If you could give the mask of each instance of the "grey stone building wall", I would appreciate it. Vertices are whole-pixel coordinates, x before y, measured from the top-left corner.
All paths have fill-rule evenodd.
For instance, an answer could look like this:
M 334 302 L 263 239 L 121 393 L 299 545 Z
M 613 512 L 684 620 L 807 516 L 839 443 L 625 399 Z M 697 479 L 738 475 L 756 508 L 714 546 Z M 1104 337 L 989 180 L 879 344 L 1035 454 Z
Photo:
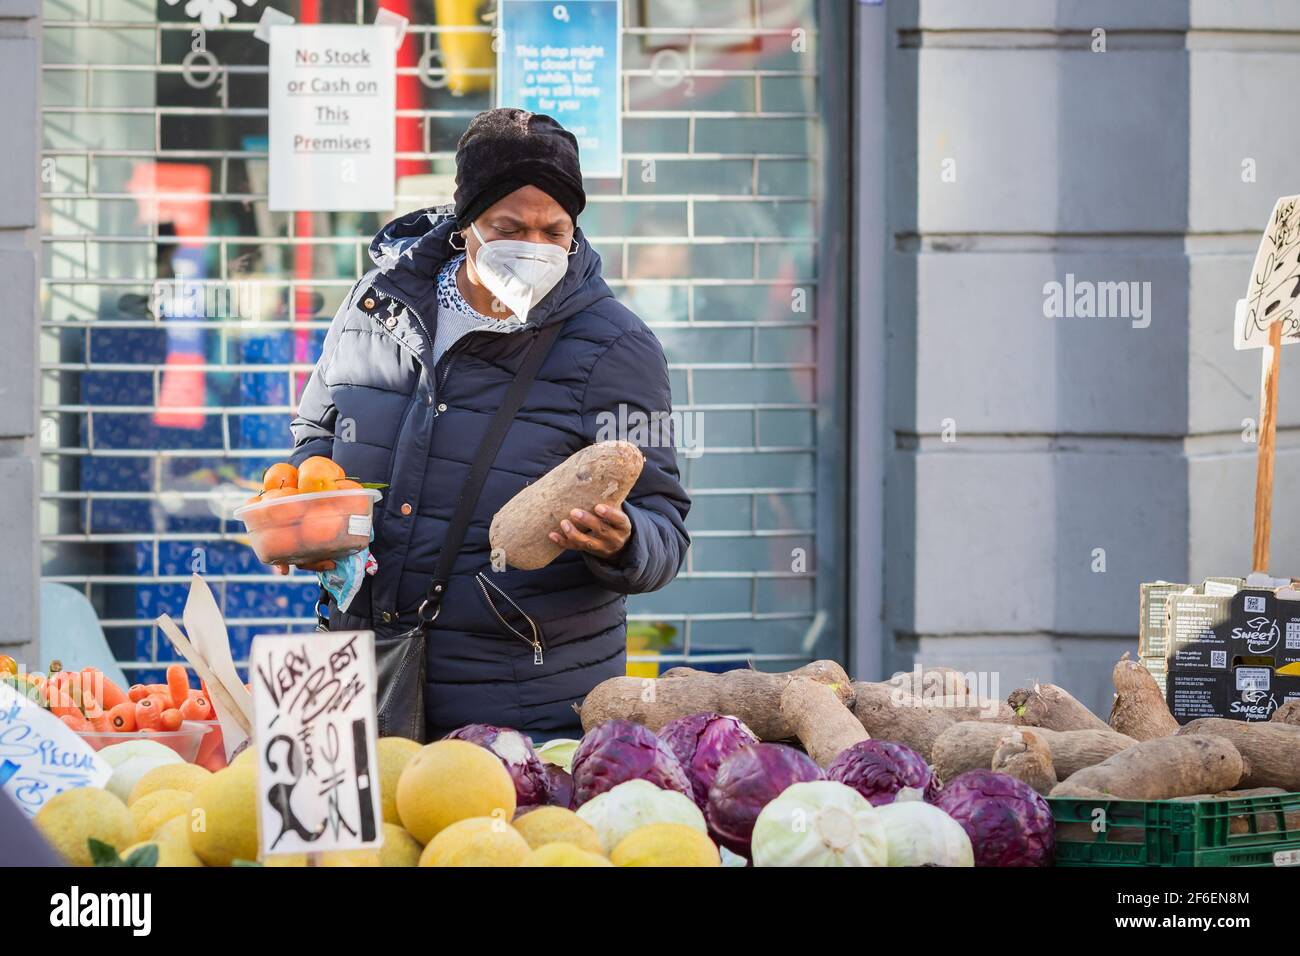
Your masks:
M 0 4 L 0 88 L 6 93 L 0 100 L 0 171 L 0 282 L 4 306 L 0 326 L 0 490 L 0 615 L 0 650 L 28 663 L 37 632 L 39 571 L 36 519 L 37 499 L 36 372 L 38 178 L 39 0 L 3 0 Z
M 1206 0 L 887 0 L 886 70 L 889 171 L 884 276 L 886 375 L 882 654 L 886 671 L 922 659 L 996 674 L 1002 695 L 1032 678 L 1060 682 L 1097 707 L 1108 706 L 1110 664 L 1125 650 L 1136 652 L 1137 584 L 1146 579 L 1188 580 L 1249 571 L 1256 446 L 1243 440 L 1243 420 L 1258 416 L 1259 353 L 1232 351 L 1233 302 L 1244 295 L 1256 243 L 1277 196 L 1300 192 L 1300 130 L 1283 119 L 1300 65 L 1300 3 Z M 1300 477 L 1300 351 L 1283 353 L 1272 572 L 1300 573 L 1300 503 L 1290 491 Z M 1113 318 L 1046 317 L 1045 284 L 1136 282 L 1150 310 Z

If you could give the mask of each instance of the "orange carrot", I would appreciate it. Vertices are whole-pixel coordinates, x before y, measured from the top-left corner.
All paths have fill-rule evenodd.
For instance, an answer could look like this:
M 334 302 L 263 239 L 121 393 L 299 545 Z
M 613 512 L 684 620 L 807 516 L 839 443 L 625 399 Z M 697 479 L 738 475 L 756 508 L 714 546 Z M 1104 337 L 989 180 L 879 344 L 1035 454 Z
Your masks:
M 83 669 L 83 676 L 88 669 L 94 673 L 99 692 L 100 703 L 106 711 L 129 699 L 127 693 L 119 687 L 106 675 L 91 668 Z
M 135 722 L 137 730 L 158 729 L 161 724 L 161 709 L 157 696 L 149 696 L 135 704 Z
M 128 699 L 132 702 L 137 702 L 145 698 L 149 693 L 148 689 L 145 685 L 137 683 L 130 686 L 128 690 Z
M 100 711 L 97 715 L 89 717 L 89 723 L 92 730 L 99 733 L 113 732 L 113 729 L 107 712 Z
M 149 684 L 145 685 L 148 691 L 149 695 L 160 695 L 166 700 L 170 700 L 171 696 L 171 690 L 168 684 L 162 683 L 160 684 Z
M 72 714 L 81 717 L 81 712 L 70 690 L 71 675 L 66 672 L 59 671 L 49 680 L 49 710 L 56 716 L 61 717 Z
M 180 664 L 170 664 L 166 670 L 166 679 L 170 694 L 171 707 L 178 708 L 187 699 L 189 690 L 188 675 L 184 666 Z
M 212 710 L 207 698 L 200 693 L 195 692 L 181 705 L 180 712 L 185 720 L 207 720 L 212 718 Z
M 92 730 L 90 723 L 73 707 L 71 712 L 59 714 L 60 719 L 69 727 L 76 732 L 81 733 L 86 733 Z
M 161 711 L 160 724 L 162 730 L 169 731 L 174 731 L 180 728 L 183 720 L 181 711 L 177 708 L 168 708 Z
M 126 701 L 115 706 L 108 712 L 108 720 L 113 732 L 132 732 L 136 729 L 135 714 L 136 703 Z
M 106 713 L 93 693 L 87 689 L 83 689 L 81 693 L 81 708 L 84 715 L 88 718 L 93 718 L 102 716 Z

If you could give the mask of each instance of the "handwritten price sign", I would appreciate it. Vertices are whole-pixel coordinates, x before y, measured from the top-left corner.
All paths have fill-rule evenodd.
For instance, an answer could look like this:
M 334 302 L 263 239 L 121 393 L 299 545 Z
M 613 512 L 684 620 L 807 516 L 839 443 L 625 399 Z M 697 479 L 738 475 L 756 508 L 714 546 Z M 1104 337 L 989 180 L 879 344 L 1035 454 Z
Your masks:
M 62 721 L 38 705 L 28 700 L 6 684 L 0 684 L 0 788 L 31 817 L 50 799 L 64 790 L 87 786 L 103 787 L 112 775 L 112 768 Z
M 276 854 L 376 847 L 382 843 L 376 757 L 377 720 L 374 639 L 370 631 L 256 637 L 251 645 L 250 670 L 254 704 L 254 744 L 258 753 L 258 806 L 262 853 Z

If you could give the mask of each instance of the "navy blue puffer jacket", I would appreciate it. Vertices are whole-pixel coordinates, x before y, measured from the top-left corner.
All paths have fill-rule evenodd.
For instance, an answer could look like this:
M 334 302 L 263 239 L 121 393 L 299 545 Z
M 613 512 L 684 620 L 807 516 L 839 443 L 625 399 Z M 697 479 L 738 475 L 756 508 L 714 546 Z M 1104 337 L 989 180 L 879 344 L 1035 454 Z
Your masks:
M 436 364 L 432 361 L 438 268 L 453 255 L 450 219 L 431 208 L 397 218 L 377 234 L 369 251 L 378 268 L 361 277 L 337 312 L 294 421 L 295 464 L 312 455 L 330 456 L 352 476 L 389 485 L 376 509 L 374 553 L 379 566 L 344 614 L 333 608 L 331 628 L 373 628 L 381 638 L 409 629 L 430 582 L 454 504 L 485 432 L 538 328 L 549 323 L 564 323 L 491 468 L 428 643 L 426 717 L 430 737 L 469 722 L 485 722 L 550 735 L 576 727 L 574 707 L 596 683 L 625 672 L 625 595 L 659 589 L 675 577 L 690 543 L 684 524 L 690 501 L 679 482 L 672 442 L 661 430 L 656 447 L 643 447 L 646 464 L 623 509 L 634 527 L 628 545 L 615 563 L 568 550 L 543 570 L 491 572 L 487 532 L 492 516 L 510 497 L 581 448 L 605 437 L 603 414 L 666 414 L 672 409 L 666 363 L 660 343 L 644 323 L 616 300 L 600 275 L 600 259 L 579 232 L 566 276 L 529 315 L 525 327 L 510 334 L 479 332 L 462 337 Z M 503 627 L 474 578 L 481 570 L 539 625 L 545 650 L 538 665 L 533 648 Z

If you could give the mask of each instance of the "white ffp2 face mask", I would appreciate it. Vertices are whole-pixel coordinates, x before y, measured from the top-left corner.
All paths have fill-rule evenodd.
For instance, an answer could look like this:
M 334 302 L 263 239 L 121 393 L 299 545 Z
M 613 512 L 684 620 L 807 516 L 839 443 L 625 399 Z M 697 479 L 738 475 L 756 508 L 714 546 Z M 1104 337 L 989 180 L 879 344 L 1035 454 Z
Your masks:
M 568 253 L 558 245 L 503 239 L 486 242 L 474 223 L 470 225 L 480 244 L 474 260 L 479 277 L 496 298 L 522 322 L 526 321 L 528 314 L 562 279 L 568 269 Z

